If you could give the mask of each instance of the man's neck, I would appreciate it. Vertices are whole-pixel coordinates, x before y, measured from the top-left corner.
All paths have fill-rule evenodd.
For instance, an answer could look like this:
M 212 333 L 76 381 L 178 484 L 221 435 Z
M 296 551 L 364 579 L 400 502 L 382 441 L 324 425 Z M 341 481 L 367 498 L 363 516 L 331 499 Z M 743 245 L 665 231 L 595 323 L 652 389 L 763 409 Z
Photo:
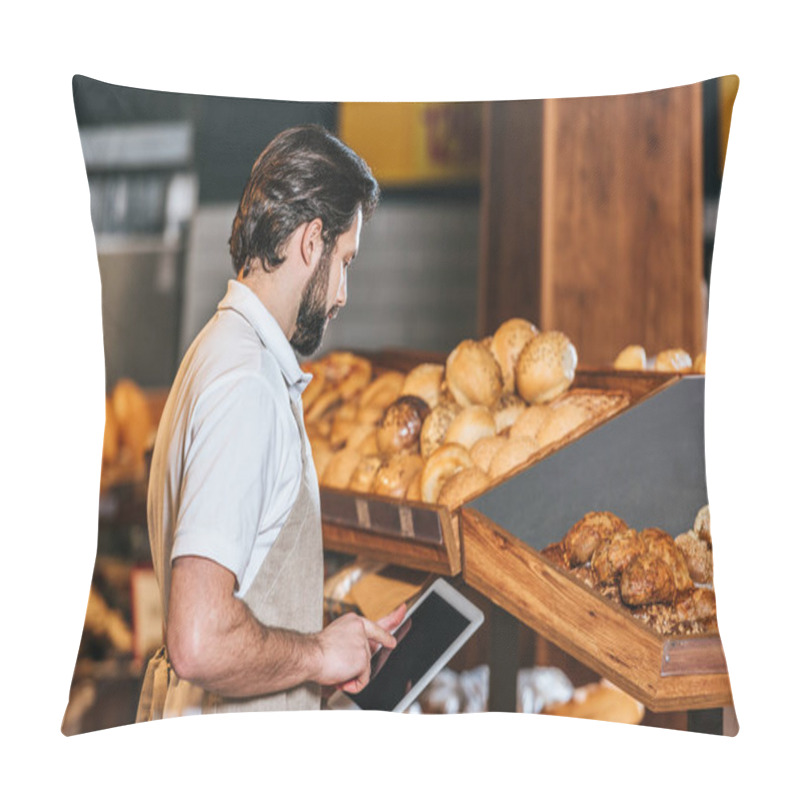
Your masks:
M 300 298 L 296 290 L 285 281 L 280 279 L 279 274 L 280 270 L 272 273 L 266 273 L 260 266 L 254 265 L 245 278 L 241 270 L 237 277 L 238 281 L 246 286 L 254 293 L 277 322 L 289 341 L 295 330 L 297 316 L 300 302 Z

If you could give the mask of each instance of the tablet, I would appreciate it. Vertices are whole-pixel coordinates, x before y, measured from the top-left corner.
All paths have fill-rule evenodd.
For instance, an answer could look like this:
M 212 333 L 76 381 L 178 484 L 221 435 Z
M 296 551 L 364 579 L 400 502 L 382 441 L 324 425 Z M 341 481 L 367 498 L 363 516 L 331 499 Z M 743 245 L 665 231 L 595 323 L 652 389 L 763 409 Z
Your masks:
M 338 699 L 332 696 L 329 708 L 355 707 L 362 710 L 405 711 L 423 690 L 481 625 L 484 618 L 482 612 L 442 578 L 438 578 L 409 609 L 402 623 L 392 632 L 398 642 L 394 649 L 379 648 L 372 657 L 370 682 L 361 692 L 354 694 L 337 692 Z M 342 702 L 343 697 L 351 703 Z

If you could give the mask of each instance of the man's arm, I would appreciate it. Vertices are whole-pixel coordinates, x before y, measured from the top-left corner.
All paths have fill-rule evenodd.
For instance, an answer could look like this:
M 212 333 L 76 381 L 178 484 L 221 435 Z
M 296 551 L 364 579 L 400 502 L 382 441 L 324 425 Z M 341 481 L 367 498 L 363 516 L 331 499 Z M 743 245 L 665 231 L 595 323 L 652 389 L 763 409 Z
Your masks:
M 318 634 L 305 634 L 263 626 L 234 594 L 235 580 L 233 573 L 210 559 L 184 555 L 173 562 L 167 624 L 166 643 L 171 663 L 177 674 L 211 692 L 230 697 L 241 697 L 283 691 L 308 681 L 327 686 L 347 683 L 349 691 L 360 691 L 369 681 L 371 651 L 378 645 L 394 647 L 395 639 L 379 625 L 354 614 L 343 615 Z

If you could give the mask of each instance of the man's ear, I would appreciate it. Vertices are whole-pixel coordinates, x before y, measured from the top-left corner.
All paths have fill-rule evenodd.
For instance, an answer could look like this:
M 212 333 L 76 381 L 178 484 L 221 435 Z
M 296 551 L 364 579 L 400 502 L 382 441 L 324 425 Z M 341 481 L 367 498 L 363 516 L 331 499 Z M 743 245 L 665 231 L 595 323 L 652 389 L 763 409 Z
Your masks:
M 322 236 L 323 224 L 321 219 L 316 218 L 305 225 L 301 239 L 301 255 L 304 263 L 313 268 L 316 266 L 321 256 L 324 244 Z

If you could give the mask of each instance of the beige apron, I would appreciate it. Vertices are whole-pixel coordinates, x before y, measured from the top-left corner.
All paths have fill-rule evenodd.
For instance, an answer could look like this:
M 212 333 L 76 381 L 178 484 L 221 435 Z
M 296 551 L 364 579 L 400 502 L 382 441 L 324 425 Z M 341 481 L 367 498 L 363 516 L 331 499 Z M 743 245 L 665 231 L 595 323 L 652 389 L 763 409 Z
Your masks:
M 252 583 L 242 599 L 259 622 L 266 626 L 311 633 L 321 630 L 323 618 L 323 558 L 319 491 L 309 443 L 306 436 L 301 413 L 290 400 L 301 439 L 302 479 L 299 493 L 287 519 Z M 178 678 L 169 661 L 164 647 L 150 660 L 145 674 L 136 722 L 192 714 L 236 711 L 299 710 L 320 710 L 320 686 L 313 684 L 305 684 L 284 692 L 246 698 L 225 698 L 206 692 L 199 687 Z

